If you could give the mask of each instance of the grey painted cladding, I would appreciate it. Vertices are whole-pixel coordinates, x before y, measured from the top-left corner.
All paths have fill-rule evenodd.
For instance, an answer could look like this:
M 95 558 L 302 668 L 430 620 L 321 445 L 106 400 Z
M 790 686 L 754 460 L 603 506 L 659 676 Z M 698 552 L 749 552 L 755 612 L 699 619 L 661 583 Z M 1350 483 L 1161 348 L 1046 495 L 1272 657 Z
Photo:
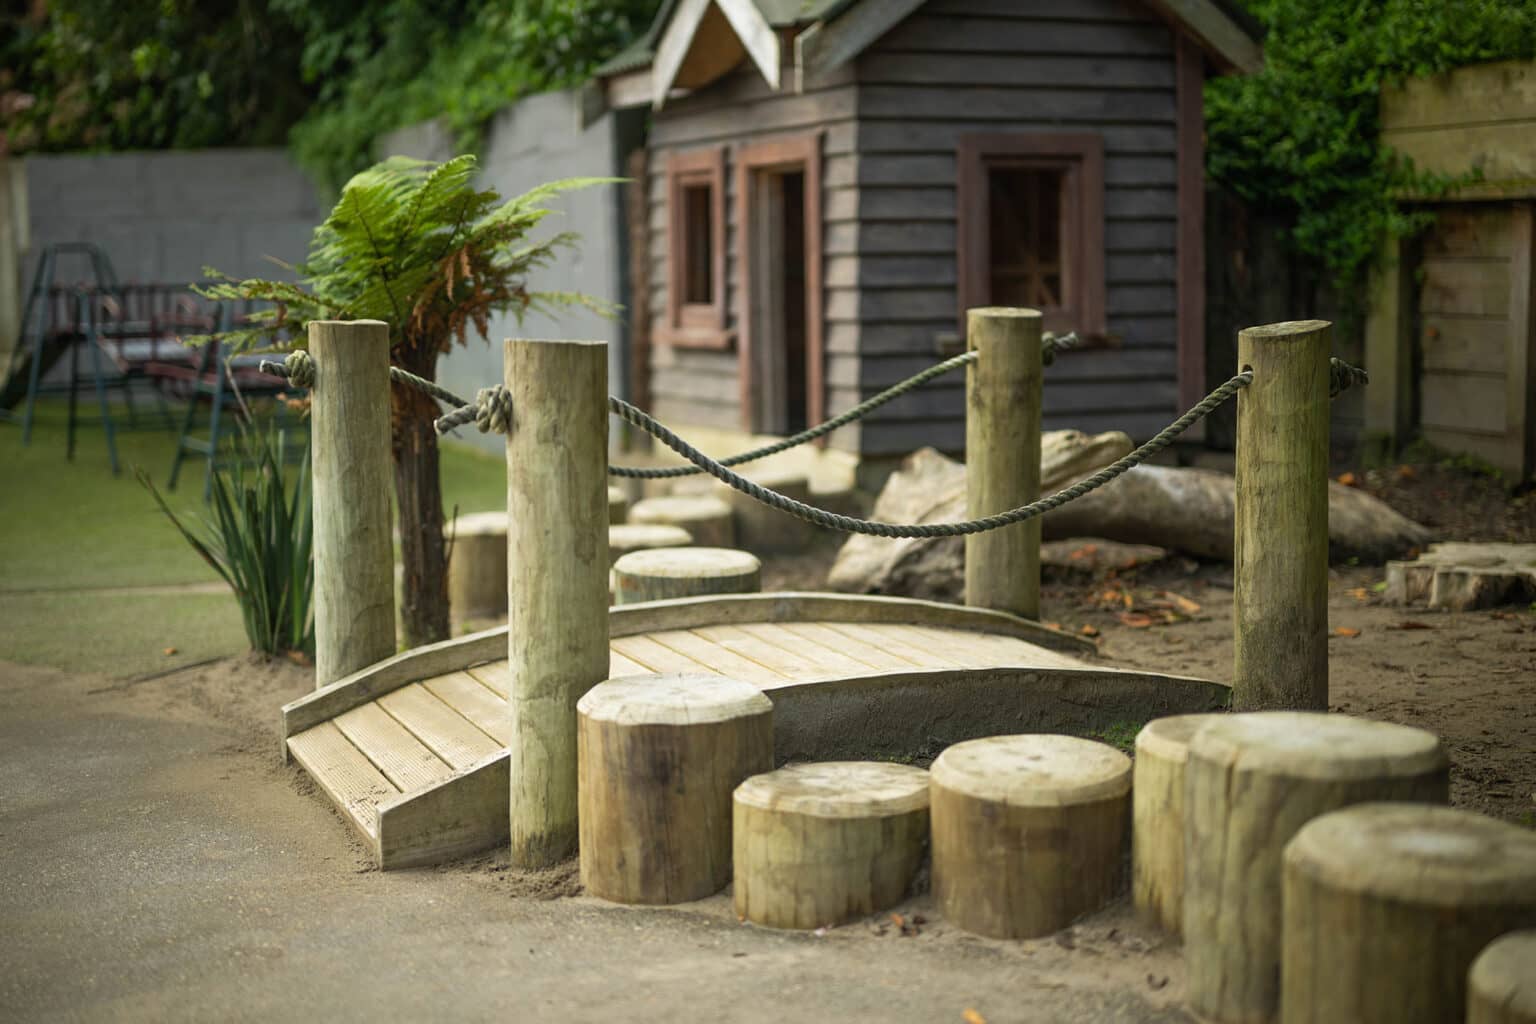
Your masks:
M 827 81 L 808 81 L 802 94 L 770 92 L 755 71 L 743 70 L 656 113 L 651 134 L 651 310 L 666 309 L 665 168 L 668 153 L 713 144 L 735 144 L 814 130 L 823 131 L 824 296 L 827 408 L 832 415 L 935 360 L 936 336 L 957 332 L 955 151 L 962 132 L 1099 132 L 1105 140 L 1106 295 L 1109 327 L 1120 347 L 1073 353 L 1048 371 L 1044 406 L 1047 428 L 1122 429 L 1144 438 L 1176 414 L 1176 265 L 1177 192 L 1175 38 L 1167 23 L 1134 0 L 931 0 Z M 899 455 L 925 443 L 956 451 L 963 446 L 963 381 L 958 376 L 893 403 L 832 439 L 835 446 L 873 456 Z M 659 347 L 653 352 L 653 400 L 662 417 L 731 429 L 741 425 L 734 352 L 693 352 Z M 736 325 L 737 236 L 734 165 L 727 149 L 729 326 Z

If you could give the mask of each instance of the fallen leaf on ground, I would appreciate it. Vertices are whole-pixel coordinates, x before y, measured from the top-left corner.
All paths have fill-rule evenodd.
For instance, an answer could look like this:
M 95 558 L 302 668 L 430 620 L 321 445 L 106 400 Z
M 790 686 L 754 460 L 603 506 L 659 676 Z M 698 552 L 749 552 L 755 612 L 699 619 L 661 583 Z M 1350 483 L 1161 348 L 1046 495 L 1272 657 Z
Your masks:
M 1407 465 L 1399 465 L 1396 471 L 1398 476 L 1402 479 L 1412 479 L 1416 477 L 1416 471 L 1413 466 Z
M 1348 487 L 1356 487 L 1360 484 L 1357 477 L 1353 472 L 1347 472 L 1337 477 L 1337 482 L 1342 485 Z
M 1334 634 L 1346 638 L 1354 638 L 1360 636 L 1362 632 L 1361 629 L 1341 626 L 1334 629 Z
M 986 1020 L 979 1012 L 972 1008 L 966 1008 L 962 1014 L 962 1020 L 967 1024 L 987 1024 Z
M 1147 628 L 1153 625 L 1153 619 L 1147 614 L 1136 612 L 1123 612 L 1118 614 L 1117 618 L 1124 625 L 1131 628 Z
M 1042 624 L 1049 629 L 1059 631 L 1061 630 L 1061 624 L 1057 622 L 1046 622 Z
M 310 667 L 313 663 L 302 651 L 290 650 L 287 654 L 288 659 L 294 663 L 302 667 Z
M 1082 635 L 1090 637 L 1096 637 L 1100 635 L 1100 631 L 1096 627 L 1086 624 L 1081 627 L 1080 632 Z
M 1346 594 L 1358 601 L 1365 601 L 1369 599 L 1369 593 L 1365 587 L 1357 587 L 1346 590 Z
M 173 646 L 163 648 L 163 654 L 167 656 L 171 656 L 178 653 L 178 649 Z
M 1165 595 L 1181 613 L 1192 616 L 1201 612 L 1201 604 L 1170 591 L 1165 591 Z

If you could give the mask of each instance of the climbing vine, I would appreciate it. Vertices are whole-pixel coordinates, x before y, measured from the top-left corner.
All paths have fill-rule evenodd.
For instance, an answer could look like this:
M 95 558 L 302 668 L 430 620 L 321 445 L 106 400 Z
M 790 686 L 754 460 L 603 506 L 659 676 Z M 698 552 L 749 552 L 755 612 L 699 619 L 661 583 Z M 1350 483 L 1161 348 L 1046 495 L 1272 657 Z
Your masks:
M 1421 172 L 1379 147 L 1378 101 L 1382 86 L 1407 77 L 1437 73 L 1467 64 L 1536 56 L 1536 3 L 1503 0 L 1246 0 L 1245 5 L 1265 26 L 1265 68 L 1259 74 L 1212 79 L 1206 89 L 1209 175 L 1256 208 L 1282 215 L 1291 225 L 1291 242 L 1347 304 L 1364 305 L 1365 277 L 1384 237 L 1412 233 L 1424 219 L 1393 200 L 1403 193 L 1436 194 L 1456 182 Z

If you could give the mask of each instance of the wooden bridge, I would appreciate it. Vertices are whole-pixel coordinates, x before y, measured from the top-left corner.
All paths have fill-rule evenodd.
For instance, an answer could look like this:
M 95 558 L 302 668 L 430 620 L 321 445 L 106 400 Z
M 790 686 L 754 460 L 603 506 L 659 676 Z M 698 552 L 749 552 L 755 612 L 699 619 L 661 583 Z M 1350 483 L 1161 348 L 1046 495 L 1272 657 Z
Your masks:
M 961 740 L 1004 732 L 1090 732 L 1170 714 L 1210 710 L 1227 703 L 1227 687 L 1207 681 L 1109 668 L 1083 660 L 1093 647 L 1078 638 L 1003 613 L 903 599 L 812 594 L 770 594 L 688 599 L 613 608 L 609 617 L 610 676 L 676 672 L 718 672 L 760 686 L 774 703 L 776 761 L 912 757 Z M 284 752 L 303 766 L 369 844 L 383 869 L 431 863 L 508 841 L 509 665 L 506 627 L 398 654 L 283 707 Z

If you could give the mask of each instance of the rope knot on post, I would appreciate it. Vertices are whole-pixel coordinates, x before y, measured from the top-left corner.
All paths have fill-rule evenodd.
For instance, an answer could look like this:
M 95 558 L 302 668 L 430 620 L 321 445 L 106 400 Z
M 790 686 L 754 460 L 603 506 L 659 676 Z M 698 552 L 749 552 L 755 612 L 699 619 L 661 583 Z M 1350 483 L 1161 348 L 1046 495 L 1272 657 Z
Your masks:
M 313 358 L 307 350 L 299 349 L 287 354 L 281 363 L 265 360 L 261 361 L 259 368 L 262 372 L 285 378 L 295 387 L 312 388 L 315 381 L 316 370 Z
M 1079 338 L 1074 330 L 1058 336 L 1051 332 L 1046 332 L 1042 340 L 1042 365 L 1047 367 L 1052 365 L 1058 352 L 1064 351 L 1074 348 L 1079 342 Z
M 478 430 L 483 433 L 510 434 L 512 424 L 512 400 L 510 392 L 501 384 L 492 387 L 479 389 L 473 404 L 474 414 L 474 421 Z
M 1354 366 L 1337 357 L 1331 357 L 1329 363 L 1329 374 L 1330 380 L 1329 395 L 1332 399 L 1354 386 L 1363 386 L 1369 383 L 1368 372 L 1363 368 Z

